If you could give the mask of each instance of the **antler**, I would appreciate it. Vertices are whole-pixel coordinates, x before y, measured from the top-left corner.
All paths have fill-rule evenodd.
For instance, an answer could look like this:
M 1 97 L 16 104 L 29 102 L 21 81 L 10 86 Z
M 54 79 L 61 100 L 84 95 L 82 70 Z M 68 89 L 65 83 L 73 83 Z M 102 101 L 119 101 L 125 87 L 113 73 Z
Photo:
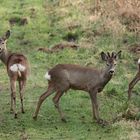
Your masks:
M 114 52 L 112 52 L 112 57 L 111 55 L 112 58 L 116 56 L 116 53 Z
M 108 57 L 111 57 L 109 52 L 107 52 Z

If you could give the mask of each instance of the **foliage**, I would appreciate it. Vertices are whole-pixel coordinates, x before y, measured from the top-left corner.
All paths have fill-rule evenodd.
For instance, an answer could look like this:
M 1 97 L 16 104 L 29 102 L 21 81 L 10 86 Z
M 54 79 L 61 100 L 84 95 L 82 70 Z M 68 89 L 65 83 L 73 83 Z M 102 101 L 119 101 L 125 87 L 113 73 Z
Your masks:
M 136 121 L 123 118 L 119 121 L 104 127 L 100 126 L 92 120 L 91 105 L 89 96 L 80 91 L 70 91 L 63 96 L 61 101 L 61 105 L 67 117 L 68 123 L 62 123 L 56 110 L 51 100 L 52 96 L 47 99 L 42 106 L 37 122 L 32 119 L 32 115 L 35 109 L 38 98 L 47 88 L 47 82 L 44 78 L 45 71 L 59 63 L 71 63 L 83 65 L 92 64 L 90 65 L 99 68 L 104 66 L 100 58 L 100 51 L 117 51 L 122 50 L 122 55 L 117 67 L 116 72 L 113 78 L 98 97 L 100 105 L 100 113 L 101 117 L 111 122 L 118 114 L 126 111 L 127 94 L 128 84 L 134 76 L 137 70 L 137 66 L 134 60 L 138 58 L 138 54 L 136 55 L 129 51 L 131 44 L 139 43 L 139 30 L 134 31 L 129 29 L 129 27 L 132 23 L 126 25 L 126 21 L 131 21 L 128 16 L 124 18 L 118 9 L 122 9 L 122 6 L 117 6 L 119 1 L 102 1 L 96 8 L 95 1 L 91 0 L 39 0 L 14 0 L 10 1 L 0 0 L 0 10 L 1 28 L 0 32 L 1 36 L 7 29 L 10 29 L 12 33 L 10 38 L 7 43 L 8 49 L 13 51 L 22 52 L 28 57 L 31 67 L 31 74 L 27 84 L 25 96 L 25 103 L 26 113 L 24 114 L 18 113 L 18 119 L 15 120 L 10 113 L 10 98 L 8 78 L 5 67 L 0 62 L 0 74 L 1 72 L 0 89 L 0 140 L 25 140 L 29 139 L 40 140 L 44 139 L 55 140 L 61 139 L 70 140 L 100 140 L 122 140 L 133 139 L 138 140 L 140 136 L 139 130 L 140 126 L 139 121 Z M 81 46 L 78 50 L 65 49 L 57 53 L 49 54 L 37 51 L 38 48 L 45 47 L 51 48 L 55 44 L 67 41 L 74 41 Z M 130 104 L 134 108 L 140 108 L 140 97 L 138 84 L 137 86 L 136 84 Z M 28 21 L 26 25 L 22 25 L 17 24 L 11 25 L 8 20 L 14 17 L 18 19 L 25 17 Z M 17 92 L 18 106 L 18 110 L 20 110 L 19 94 Z M 140 113 L 137 111 L 136 119 L 140 119 Z

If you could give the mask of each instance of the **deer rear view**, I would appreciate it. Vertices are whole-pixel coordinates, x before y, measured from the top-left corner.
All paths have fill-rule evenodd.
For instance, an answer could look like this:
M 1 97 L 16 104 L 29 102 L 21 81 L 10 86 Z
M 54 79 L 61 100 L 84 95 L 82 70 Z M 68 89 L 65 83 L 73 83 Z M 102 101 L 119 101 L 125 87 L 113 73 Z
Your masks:
M 27 59 L 23 54 L 16 53 L 12 53 L 7 50 L 6 45 L 7 39 L 8 39 L 10 35 L 10 31 L 8 30 L 3 37 L 0 38 L 0 57 L 1 61 L 5 64 L 10 81 L 11 97 L 11 106 L 10 111 L 14 113 L 14 117 L 17 118 L 16 103 L 16 81 L 18 81 L 19 85 L 20 98 L 21 102 L 21 109 L 22 113 L 24 113 L 23 100 L 23 92 L 27 78 L 29 71 L 29 67 Z
M 106 61 L 106 68 L 100 70 L 93 68 L 87 67 L 83 67 L 78 65 L 66 64 L 59 64 L 47 72 L 45 76 L 48 81 L 48 87 L 47 91 L 40 96 L 35 113 L 34 114 L 33 118 L 36 119 L 41 105 L 44 100 L 50 95 L 55 92 L 56 92 L 55 96 L 53 97 L 53 101 L 55 105 L 56 109 L 57 108 L 61 118 L 61 120 L 66 121 L 64 117 L 64 115 L 60 108 L 59 101 L 61 97 L 64 93 L 70 89 L 78 90 L 82 90 L 88 92 L 90 96 L 92 104 L 93 114 L 94 120 L 95 118 L 98 123 L 102 123 L 103 122 L 101 118 L 100 120 L 98 109 L 97 97 L 97 93 L 102 91 L 106 84 L 109 82 L 113 75 L 115 71 L 116 62 L 121 52 L 120 50 L 118 53 L 112 52 L 112 54 L 108 53 L 106 55 L 103 51 L 101 54 L 101 56 L 102 60 Z

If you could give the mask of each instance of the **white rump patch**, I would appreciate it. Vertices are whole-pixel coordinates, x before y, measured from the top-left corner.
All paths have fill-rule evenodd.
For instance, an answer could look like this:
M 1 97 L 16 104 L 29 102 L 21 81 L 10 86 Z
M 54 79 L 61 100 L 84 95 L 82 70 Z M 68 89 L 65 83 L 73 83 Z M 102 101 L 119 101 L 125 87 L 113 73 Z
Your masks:
M 18 67 L 20 71 L 25 71 L 26 67 L 24 65 L 18 64 Z
M 48 72 L 46 72 L 45 77 L 47 80 L 51 80 L 51 74 L 50 76 Z
M 140 57 L 138 60 L 138 64 L 140 64 Z
M 20 64 L 12 64 L 14 65 L 10 66 L 10 70 L 14 72 L 21 71 L 21 72 L 25 71 L 26 67 Z
M 14 72 L 17 72 L 18 71 L 18 67 L 17 64 L 13 64 L 15 65 L 10 66 L 10 70 Z

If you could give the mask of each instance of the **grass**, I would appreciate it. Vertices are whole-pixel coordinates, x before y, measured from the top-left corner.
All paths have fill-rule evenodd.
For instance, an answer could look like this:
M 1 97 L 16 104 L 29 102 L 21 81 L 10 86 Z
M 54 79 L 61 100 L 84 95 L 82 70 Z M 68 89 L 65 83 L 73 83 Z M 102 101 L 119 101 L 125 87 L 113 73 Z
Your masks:
M 93 8 L 90 0 L 81 2 L 82 1 L 67 0 L 67 2 L 58 3 L 58 1 L 44 0 L 39 1 L 37 0 L 18 0 L 8 1 L 0 0 L 0 10 L 1 28 L 0 32 L 1 36 L 7 29 L 10 29 L 12 33 L 7 45 L 8 49 L 13 51 L 25 53 L 30 62 L 31 68 L 31 74 L 27 83 L 25 97 L 25 114 L 20 114 L 20 107 L 19 94 L 17 94 L 18 119 L 14 119 L 12 114 L 10 114 L 10 97 L 9 80 L 5 68 L 1 62 L 0 65 L 0 71 L 1 75 L 0 84 L 0 140 L 46 140 L 57 140 L 61 139 L 68 140 L 94 140 L 92 139 L 101 140 L 131 140 L 133 139 L 138 140 L 140 136 L 139 129 L 140 131 L 140 125 L 139 121 L 133 120 L 127 120 L 123 117 L 120 121 L 105 127 L 100 126 L 92 120 L 92 112 L 90 99 L 88 95 L 81 91 L 77 91 L 71 90 L 62 97 L 61 101 L 61 105 L 67 118 L 67 123 L 61 122 L 59 115 L 53 104 L 52 99 L 53 95 L 48 98 L 43 104 L 39 114 L 38 121 L 34 121 L 32 118 L 39 96 L 47 90 L 47 82 L 44 78 L 44 75 L 47 69 L 52 67 L 60 63 L 71 63 L 85 65 L 89 63 L 93 66 L 99 68 L 104 67 L 104 65 L 100 58 L 100 51 L 117 51 L 122 50 L 122 55 L 117 67 L 116 72 L 113 78 L 105 88 L 98 96 L 98 100 L 100 105 L 100 116 L 109 121 L 126 110 L 127 94 L 128 84 L 136 73 L 137 67 L 133 60 L 138 59 L 138 55 L 131 53 L 128 49 L 130 44 L 138 43 L 138 37 L 136 34 L 125 29 L 125 25 L 121 25 L 119 29 L 118 27 L 121 23 L 115 23 L 116 19 L 112 24 L 117 28 L 113 30 L 112 26 L 107 26 L 107 16 L 101 17 L 96 21 L 93 22 L 89 20 L 90 15 L 94 15 Z M 76 36 L 76 43 L 80 44 L 82 47 L 77 50 L 65 49 L 57 53 L 49 54 L 37 51 L 38 48 L 43 47 L 51 47 L 55 44 L 62 42 L 66 42 L 67 36 L 70 34 Z M 131 102 L 134 108 L 140 108 L 140 102 L 139 85 L 136 85 Z M 21 26 L 17 24 L 10 26 L 8 20 L 14 17 L 26 17 L 28 20 L 28 24 Z M 127 39 L 127 44 L 122 42 Z M 120 32 L 119 32 L 121 28 L 125 30 Z

